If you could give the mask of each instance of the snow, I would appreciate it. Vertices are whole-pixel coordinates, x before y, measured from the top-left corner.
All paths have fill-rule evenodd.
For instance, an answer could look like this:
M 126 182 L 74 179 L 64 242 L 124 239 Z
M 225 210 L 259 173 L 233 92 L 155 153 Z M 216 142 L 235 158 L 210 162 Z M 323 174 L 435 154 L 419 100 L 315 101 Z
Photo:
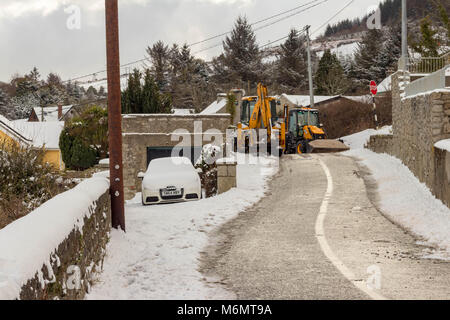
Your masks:
M 200 254 L 208 244 L 209 233 L 261 199 L 266 189 L 267 180 L 277 171 L 277 158 L 257 158 L 238 154 L 238 187 L 218 196 L 193 202 L 144 207 L 140 203 L 140 194 L 126 204 L 127 233 L 113 229 L 104 264 L 104 272 L 100 275 L 98 284 L 94 285 L 87 299 L 234 299 L 235 297 L 216 283 L 217 279 L 207 279 L 198 271 Z
M 227 101 L 226 99 L 222 99 L 218 101 L 217 100 L 215 101 L 201 112 L 200 114 L 203 115 L 217 114 L 218 113 L 226 106 Z
M 378 86 L 378 93 L 383 93 L 391 91 L 392 87 L 392 76 L 389 76 L 383 80 Z
M 46 265 L 50 275 L 54 274 L 49 259 L 57 259 L 54 253 L 58 247 L 75 228 L 82 230 L 84 218 L 90 216 L 95 201 L 109 189 L 109 181 L 105 178 L 91 178 L 81 183 L 73 189 L 55 197 L 24 217 L 12 223 L 0 230 L 0 300 L 19 298 L 21 287 L 38 273 L 41 283 L 45 284 L 41 270 L 42 266 Z
M 110 159 L 108 158 L 104 159 L 103 159 L 99 161 L 99 164 L 104 165 L 109 165 L 110 163 Z
M 379 209 L 390 219 L 410 232 L 418 238 L 422 239 L 421 243 L 434 248 L 434 253 L 425 253 L 424 258 L 442 259 L 446 260 L 450 259 L 450 209 L 439 200 L 435 198 L 425 184 L 421 183 L 399 159 L 386 154 L 378 154 L 363 148 L 364 141 L 368 141 L 370 136 L 374 134 L 383 134 L 387 132 L 387 127 L 379 131 L 369 130 L 343 138 L 346 143 L 352 148 L 343 154 L 355 157 L 371 171 L 373 177 L 377 183 L 379 195 Z M 449 141 L 441 143 L 447 145 Z
M 160 189 L 170 186 L 181 187 L 188 190 L 199 188 L 200 189 L 201 183 L 199 175 L 188 158 L 184 157 L 173 157 L 169 158 L 160 158 L 151 161 L 145 174 L 142 185 L 145 190 L 154 191 L 156 192 Z
M 13 128 L 18 132 L 32 141 L 32 146 L 38 148 L 45 146 L 46 149 L 59 149 L 59 141 L 60 135 L 64 127 L 64 122 L 60 121 L 44 122 L 32 122 L 17 120 L 19 121 L 13 121 Z
M 442 140 L 437 142 L 434 146 L 442 150 L 447 150 L 445 151 L 450 152 L 450 139 L 445 139 L 447 140 Z
M 377 134 L 383 135 L 390 134 L 392 131 L 392 126 L 386 126 L 378 130 L 373 129 L 369 129 L 349 136 L 343 137 L 341 138 L 347 146 L 351 149 L 363 149 L 369 140 L 371 135 L 379 135 Z
M 40 122 L 42 118 L 42 113 L 44 117 L 44 121 L 52 122 L 56 122 L 60 120 L 58 117 L 58 107 L 48 107 L 42 108 L 36 107 L 38 108 L 33 108 Z M 66 106 L 62 106 L 62 114 L 63 116 L 72 109 L 72 105 L 68 105 Z
M 172 110 L 172 114 L 177 115 L 188 115 L 193 114 L 195 113 L 195 109 L 185 109 L 173 108 Z
M 310 105 L 310 96 L 308 95 L 292 95 L 282 94 L 282 96 L 293 104 L 298 106 L 301 107 L 309 107 Z M 339 97 L 341 96 L 314 96 L 314 101 L 316 104 L 319 103 L 334 99 Z
M 344 96 L 344 98 L 357 102 L 363 103 L 367 104 L 372 103 L 372 96 L 370 95 L 362 95 L 360 96 Z
M 332 48 L 331 49 L 331 53 L 336 55 L 337 57 L 342 58 L 349 57 L 353 57 L 358 47 L 358 42 L 351 42 L 353 43 L 349 43 L 337 45 Z M 317 55 L 320 59 L 323 55 L 325 51 L 318 51 Z

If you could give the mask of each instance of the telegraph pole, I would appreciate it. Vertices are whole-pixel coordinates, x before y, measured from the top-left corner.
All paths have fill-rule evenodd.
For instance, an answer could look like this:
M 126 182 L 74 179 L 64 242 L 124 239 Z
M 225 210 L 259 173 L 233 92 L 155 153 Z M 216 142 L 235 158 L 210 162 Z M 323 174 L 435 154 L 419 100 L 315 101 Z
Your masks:
M 119 46 L 118 6 L 118 0 L 105 0 L 106 34 L 107 73 L 108 91 L 108 119 L 109 141 L 110 169 L 110 187 L 111 205 L 112 227 L 118 229 L 119 227 L 125 232 L 124 198 L 123 175 L 122 148 L 121 106 L 120 69 Z
M 408 66 L 409 65 L 408 60 L 408 50 L 407 29 L 407 2 L 406 0 L 402 0 L 402 57 L 404 61 L 406 70 Z
M 310 101 L 310 107 L 313 108 L 314 108 L 314 97 L 313 86 L 312 67 L 311 57 L 310 38 L 309 33 L 310 25 L 306 26 L 307 48 L 308 71 L 309 75 L 309 81 Z

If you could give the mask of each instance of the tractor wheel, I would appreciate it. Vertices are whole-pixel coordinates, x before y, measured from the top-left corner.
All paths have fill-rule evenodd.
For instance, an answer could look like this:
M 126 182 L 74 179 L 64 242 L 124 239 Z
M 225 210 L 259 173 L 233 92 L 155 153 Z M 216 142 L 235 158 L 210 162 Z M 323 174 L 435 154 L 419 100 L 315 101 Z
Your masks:
M 302 154 L 305 153 L 304 146 L 302 142 L 299 142 L 297 145 L 296 149 L 296 153 L 298 154 Z

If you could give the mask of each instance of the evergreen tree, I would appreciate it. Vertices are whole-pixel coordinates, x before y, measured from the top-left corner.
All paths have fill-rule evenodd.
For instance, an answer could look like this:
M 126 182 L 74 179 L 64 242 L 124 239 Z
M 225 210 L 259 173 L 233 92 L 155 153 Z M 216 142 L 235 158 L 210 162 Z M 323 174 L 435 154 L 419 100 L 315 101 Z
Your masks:
M 416 41 L 412 41 L 412 46 L 415 51 L 419 53 L 424 57 L 437 57 L 438 53 L 439 43 L 436 37 L 437 32 L 432 26 L 430 18 L 426 17 L 421 21 L 420 28 L 420 38 Z
M 377 65 L 377 61 L 383 45 L 383 35 L 381 31 L 377 29 L 371 29 L 363 36 L 362 40 L 358 45 L 358 47 L 355 53 L 355 77 L 354 82 L 360 87 L 366 87 L 371 80 L 378 81 L 382 80 L 381 73 Z
M 160 91 L 167 92 L 169 83 L 170 59 L 170 51 L 167 45 L 166 45 L 161 41 L 159 41 L 152 46 L 153 47 L 148 47 L 146 51 L 149 56 L 149 59 L 151 63 L 151 67 L 150 68 L 152 75 L 156 82 Z
M 306 40 L 304 37 L 300 37 L 298 33 L 295 29 L 292 29 L 289 34 L 288 39 L 280 46 L 277 72 L 276 79 L 281 88 L 288 93 L 292 93 L 301 89 L 306 89 L 308 85 L 306 73 L 307 71 L 307 52 L 304 44 Z
M 225 69 L 229 76 L 228 77 L 232 82 L 242 81 L 246 84 L 248 80 L 253 84 L 258 81 L 258 74 L 262 71 L 262 66 L 260 52 L 256 41 L 256 37 L 250 25 L 245 17 L 239 17 L 236 22 L 230 36 L 227 36 L 223 43 L 224 51 L 223 61 L 226 68 Z
M 0 113 L 1 115 L 9 117 L 8 103 L 8 99 L 4 91 L 0 88 Z
M 332 54 L 330 50 L 326 50 L 324 54 L 320 60 L 318 65 L 318 69 L 315 76 L 315 84 L 318 88 L 314 91 L 318 95 L 339 95 L 344 93 L 347 89 L 348 85 L 345 78 L 344 70 L 341 65 L 336 55 Z
M 389 75 L 388 71 L 396 68 L 398 61 L 401 55 L 401 44 L 402 40 L 401 29 L 401 25 L 396 25 L 396 26 L 389 28 L 387 32 L 383 38 L 384 40 L 382 47 L 375 60 L 375 65 L 378 69 L 376 79 L 381 80 L 385 79 Z

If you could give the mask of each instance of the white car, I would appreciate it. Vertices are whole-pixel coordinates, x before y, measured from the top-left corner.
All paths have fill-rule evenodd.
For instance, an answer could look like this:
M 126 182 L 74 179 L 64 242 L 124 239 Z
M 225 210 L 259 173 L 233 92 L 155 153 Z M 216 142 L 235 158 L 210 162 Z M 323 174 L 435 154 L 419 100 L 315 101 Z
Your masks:
M 188 158 L 182 157 L 172 157 L 168 158 L 161 158 L 152 160 L 149 165 L 146 173 L 139 173 L 139 178 L 143 178 L 142 185 L 142 201 L 143 205 L 167 203 L 199 200 L 202 194 L 201 181 L 198 173 Z

